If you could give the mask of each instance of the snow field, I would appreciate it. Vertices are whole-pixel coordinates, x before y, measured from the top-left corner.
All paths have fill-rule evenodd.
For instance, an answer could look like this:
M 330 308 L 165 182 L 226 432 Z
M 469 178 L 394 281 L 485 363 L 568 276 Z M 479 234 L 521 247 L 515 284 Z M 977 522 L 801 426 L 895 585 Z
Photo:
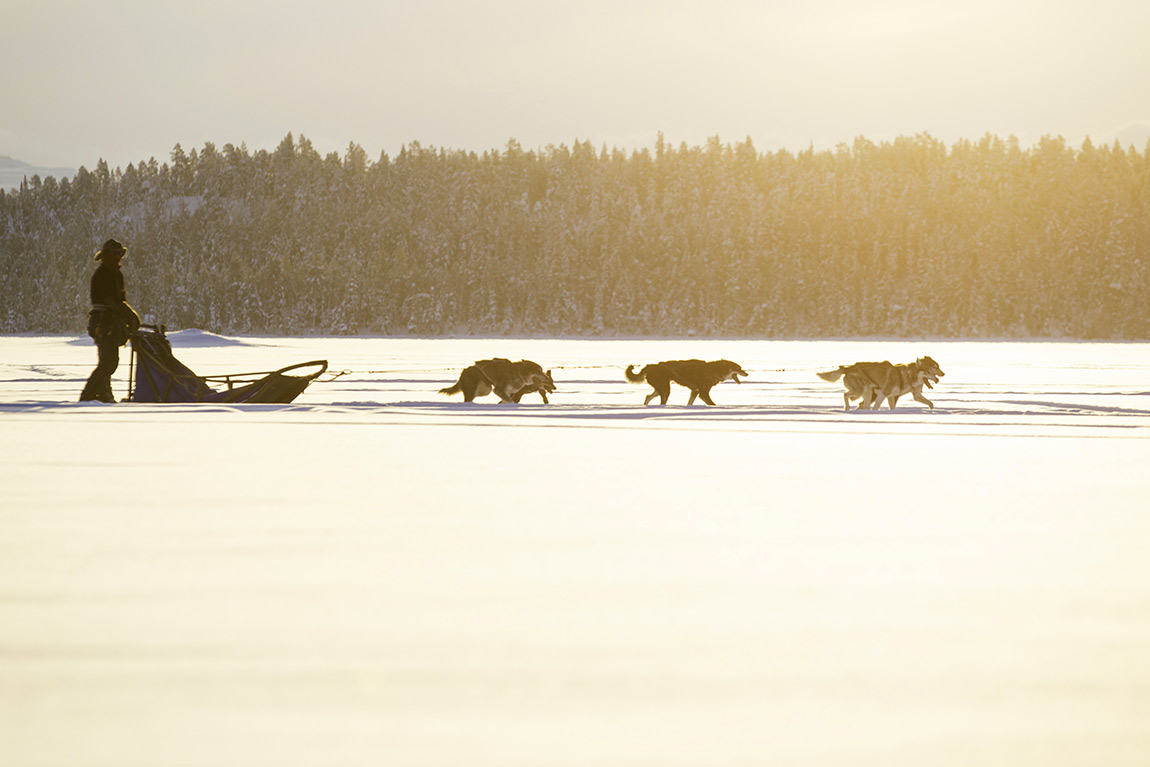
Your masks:
M 938 342 L 581 341 L 481 339 L 223 339 L 191 332 L 173 336 L 177 355 L 201 374 L 271 369 L 322 356 L 348 375 L 312 385 L 292 406 L 205 406 L 73 403 L 96 355 L 90 345 L 49 337 L 0 338 L 0 722 L 0 763 L 156 765 L 732 764 L 1139 765 L 1150 750 L 1150 613 L 1146 466 L 1150 463 L 1150 345 Z M 932 355 L 948 373 L 929 395 L 935 411 L 906 400 L 894 411 L 842 413 L 840 389 L 812 373 L 861 359 L 905 360 Z M 554 404 L 469 404 L 437 394 L 470 361 L 493 356 L 534 359 L 555 372 Z M 648 388 L 623 382 L 624 366 L 687 356 L 735 359 L 751 374 L 748 382 L 715 387 L 716 408 L 685 407 L 686 390 L 674 386 L 670 407 L 641 406 Z

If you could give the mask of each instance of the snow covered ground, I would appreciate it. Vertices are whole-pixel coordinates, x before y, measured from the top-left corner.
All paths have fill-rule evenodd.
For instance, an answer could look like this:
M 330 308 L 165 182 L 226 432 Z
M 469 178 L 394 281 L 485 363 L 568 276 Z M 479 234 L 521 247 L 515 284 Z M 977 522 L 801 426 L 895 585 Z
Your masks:
M 1150 748 L 1150 344 L 885 341 L 231 339 L 190 331 L 172 335 L 177 356 L 200 374 L 268 370 L 320 357 L 347 375 L 313 384 L 292 406 L 75 404 L 96 355 L 87 338 L 0 337 L 0 764 L 11 765 L 890 765 L 1145 765 Z M 947 372 L 932 392 L 933 412 L 905 397 L 896 411 L 843 413 L 840 388 L 813 373 L 862 359 L 908 361 L 926 353 Z M 436 393 L 474 360 L 494 356 L 534 359 L 555 372 L 553 404 L 465 403 Z M 736 359 L 751 378 L 714 389 L 717 408 L 685 407 L 687 391 L 675 386 L 669 407 L 641 406 L 649 387 L 625 383 L 622 367 L 681 357 Z M 124 395 L 127 351 L 114 387 Z

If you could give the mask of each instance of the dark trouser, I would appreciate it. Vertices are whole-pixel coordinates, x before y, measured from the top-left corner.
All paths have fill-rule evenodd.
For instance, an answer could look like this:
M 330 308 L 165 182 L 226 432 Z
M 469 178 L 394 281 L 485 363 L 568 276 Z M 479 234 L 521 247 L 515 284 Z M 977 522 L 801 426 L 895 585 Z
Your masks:
M 106 402 L 115 402 L 111 384 L 111 377 L 118 367 L 119 363 L 119 345 L 114 341 L 97 342 L 98 354 L 98 364 L 91 374 L 80 397 L 80 401 L 95 400 Z

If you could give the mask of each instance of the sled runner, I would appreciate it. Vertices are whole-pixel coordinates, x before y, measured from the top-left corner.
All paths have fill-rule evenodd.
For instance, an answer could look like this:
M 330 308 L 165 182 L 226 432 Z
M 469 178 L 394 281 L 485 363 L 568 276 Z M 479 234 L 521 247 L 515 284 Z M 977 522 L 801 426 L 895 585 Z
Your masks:
M 317 360 L 292 365 L 276 371 L 208 376 L 198 376 L 174 356 L 163 326 L 142 325 L 131 337 L 131 354 L 128 401 L 155 403 L 197 403 L 202 402 L 245 403 L 290 403 L 327 369 L 327 360 Z M 293 373 L 308 368 L 315 369 L 305 374 Z

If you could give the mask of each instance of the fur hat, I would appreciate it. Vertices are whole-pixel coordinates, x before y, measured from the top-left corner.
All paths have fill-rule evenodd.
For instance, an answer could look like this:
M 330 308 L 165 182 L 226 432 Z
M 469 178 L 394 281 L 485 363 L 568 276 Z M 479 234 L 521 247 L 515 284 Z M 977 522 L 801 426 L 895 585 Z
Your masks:
M 109 239 L 104 244 L 101 249 L 97 251 L 94 258 L 98 261 L 106 256 L 115 257 L 124 255 L 127 250 L 125 246 L 115 239 Z

